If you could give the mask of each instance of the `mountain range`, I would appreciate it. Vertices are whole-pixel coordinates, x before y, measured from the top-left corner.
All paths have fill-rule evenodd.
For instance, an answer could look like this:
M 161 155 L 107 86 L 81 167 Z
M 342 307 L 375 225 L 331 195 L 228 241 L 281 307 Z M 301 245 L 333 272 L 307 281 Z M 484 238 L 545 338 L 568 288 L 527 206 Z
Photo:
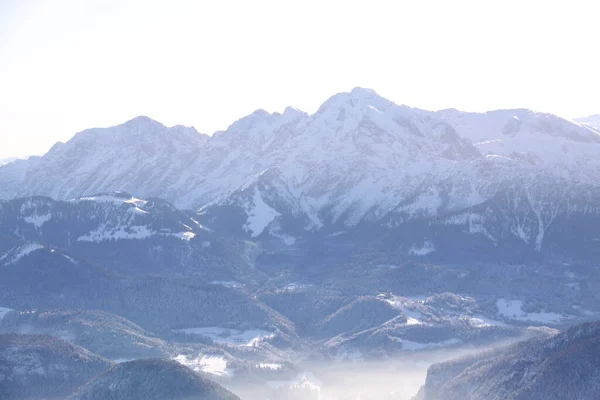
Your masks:
M 114 361 L 147 357 L 167 358 L 214 377 L 237 394 L 246 394 L 244 385 L 260 383 L 264 387 L 248 398 L 282 397 L 301 387 L 312 393 L 316 380 L 302 366 L 342 361 L 367 362 L 411 353 L 489 344 L 534 336 L 541 340 L 579 322 L 600 317 L 600 246 L 600 128 L 598 116 L 572 121 L 553 115 L 521 109 L 471 113 L 454 110 L 428 111 L 394 104 L 366 88 L 333 95 L 313 115 L 288 107 L 282 114 L 259 110 L 210 136 L 184 126 L 169 127 L 143 116 L 114 127 L 84 130 L 65 143 L 57 143 L 45 155 L 0 165 L 0 334 L 52 334 Z M 120 367 L 90 383 L 80 397 L 87 398 L 106 389 L 105 380 L 130 382 L 128 368 L 139 378 L 139 365 L 155 371 L 168 367 L 151 362 Z
M 103 192 L 122 190 L 144 198 L 159 197 L 180 208 L 198 210 L 217 227 L 233 228 L 252 237 L 266 234 L 289 240 L 318 230 L 334 232 L 363 223 L 385 226 L 396 226 L 411 220 L 451 215 L 448 224 L 469 224 L 469 229 L 497 241 L 500 237 L 489 229 L 495 216 L 476 211 L 503 197 L 513 204 L 504 207 L 526 208 L 526 215 L 508 223 L 506 229 L 517 239 L 539 251 L 544 244 L 547 229 L 558 216 L 596 212 L 592 199 L 598 195 L 598 173 L 600 169 L 600 135 L 594 118 L 576 123 L 556 116 L 522 109 L 474 113 L 446 110 L 433 112 L 397 105 L 367 89 L 358 88 L 332 96 L 312 116 L 290 107 L 282 113 L 269 113 L 261 109 L 233 123 L 227 130 L 208 136 L 183 126 L 167 127 L 146 117 L 139 117 L 115 127 L 82 131 L 66 143 L 58 143 L 44 156 L 13 162 L 0 168 L 0 197 L 6 199 L 42 194 L 62 201 Z
M 177 362 L 157 359 L 146 359 L 115 364 L 83 348 L 52 336 L 20 334 L 0 335 L 0 395 L 2 399 L 10 400 L 29 399 L 120 399 L 135 400 L 158 399 L 189 400 L 193 399 L 234 400 L 239 398 L 215 382 L 204 377 Z
M 16 160 L 18 159 L 16 158 L 10 157 L 12 158 L 8 158 L 0 159 L 0 165 L 2 165 L 7 164 Z

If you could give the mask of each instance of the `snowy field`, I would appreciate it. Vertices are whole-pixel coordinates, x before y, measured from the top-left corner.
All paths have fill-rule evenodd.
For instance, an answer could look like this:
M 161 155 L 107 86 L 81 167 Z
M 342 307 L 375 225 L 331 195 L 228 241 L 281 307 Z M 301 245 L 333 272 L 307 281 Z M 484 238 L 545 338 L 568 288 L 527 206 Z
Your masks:
M 189 328 L 176 330 L 173 332 L 179 332 L 183 333 L 200 335 L 211 338 L 214 342 L 228 345 L 243 346 L 256 346 L 261 340 L 274 337 L 274 333 L 258 329 L 242 331 L 234 329 L 215 327 L 199 327 L 197 328 Z
M 212 374 L 216 376 L 225 377 L 233 377 L 233 370 L 227 368 L 228 364 L 226 359 L 219 355 L 206 355 L 200 354 L 195 357 L 183 355 L 179 355 L 173 359 L 197 372 L 203 372 Z

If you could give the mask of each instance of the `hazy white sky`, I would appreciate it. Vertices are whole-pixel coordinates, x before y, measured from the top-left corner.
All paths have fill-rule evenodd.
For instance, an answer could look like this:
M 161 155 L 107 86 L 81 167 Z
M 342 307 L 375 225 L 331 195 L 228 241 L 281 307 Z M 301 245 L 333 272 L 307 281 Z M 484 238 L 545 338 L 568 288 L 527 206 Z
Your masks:
M 210 133 L 259 108 L 281 112 L 287 104 L 312 113 L 329 95 L 358 86 L 370 87 L 394 102 L 427 109 L 456 108 L 470 111 L 522 107 L 574 117 L 600 112 L 600 6 L 597 1 L 511 0 L 497 1 L 479 0 L 345 1 L 321 0 L 159 1 L 147 0 L 0 0 L 0 158 L 43 153 L 56 141 L 69 139 L 75 132 L 91 127 L 116 125 L 138 115 L 147 115 L 168 125 L 193 125 L 201 132 Z

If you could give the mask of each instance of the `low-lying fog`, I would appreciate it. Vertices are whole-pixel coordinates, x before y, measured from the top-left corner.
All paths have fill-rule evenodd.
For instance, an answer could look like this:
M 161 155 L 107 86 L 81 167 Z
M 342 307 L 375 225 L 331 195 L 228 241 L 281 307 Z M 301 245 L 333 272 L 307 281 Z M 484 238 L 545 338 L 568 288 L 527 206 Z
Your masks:
M 390 400 L 409 400 L 416 394 L 425 381 L 428 367 L 432 364 L 490 350 L 511 343 L 504 341 L 493 346 L 476 348 L 470 347 L 434 350 L 423 352 L 408 353 L 398 357 L 379 361 L 341 362 L 337 361 L 329 363 L 303 364 L 304 371 L 288 381 L 274 381 L 264 385 L 232 386 L 225 384 L 244 400 Z

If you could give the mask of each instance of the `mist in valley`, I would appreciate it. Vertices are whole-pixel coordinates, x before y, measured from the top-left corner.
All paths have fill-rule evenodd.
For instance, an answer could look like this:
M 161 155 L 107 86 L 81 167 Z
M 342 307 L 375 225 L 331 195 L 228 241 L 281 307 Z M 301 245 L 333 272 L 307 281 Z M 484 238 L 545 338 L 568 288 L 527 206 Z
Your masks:
M 414 397 L 425 382 L 428 367 L 434 364 L 467 356 L 481 354 L 500 347 L 506 346 L 519 340 L 503 340 L 489 346 L 481 347 L 466 346 L 458 348 L 431 350 L 407 353 L 374 361 L 340 361 L 305 363 L 300 365 L 304 370 L 287 380 L 268 381 L 264 384 L 236 384 L 232 382 L 221 382 L 244 400 L 284 399 L 289 400 L 409 400 Z

